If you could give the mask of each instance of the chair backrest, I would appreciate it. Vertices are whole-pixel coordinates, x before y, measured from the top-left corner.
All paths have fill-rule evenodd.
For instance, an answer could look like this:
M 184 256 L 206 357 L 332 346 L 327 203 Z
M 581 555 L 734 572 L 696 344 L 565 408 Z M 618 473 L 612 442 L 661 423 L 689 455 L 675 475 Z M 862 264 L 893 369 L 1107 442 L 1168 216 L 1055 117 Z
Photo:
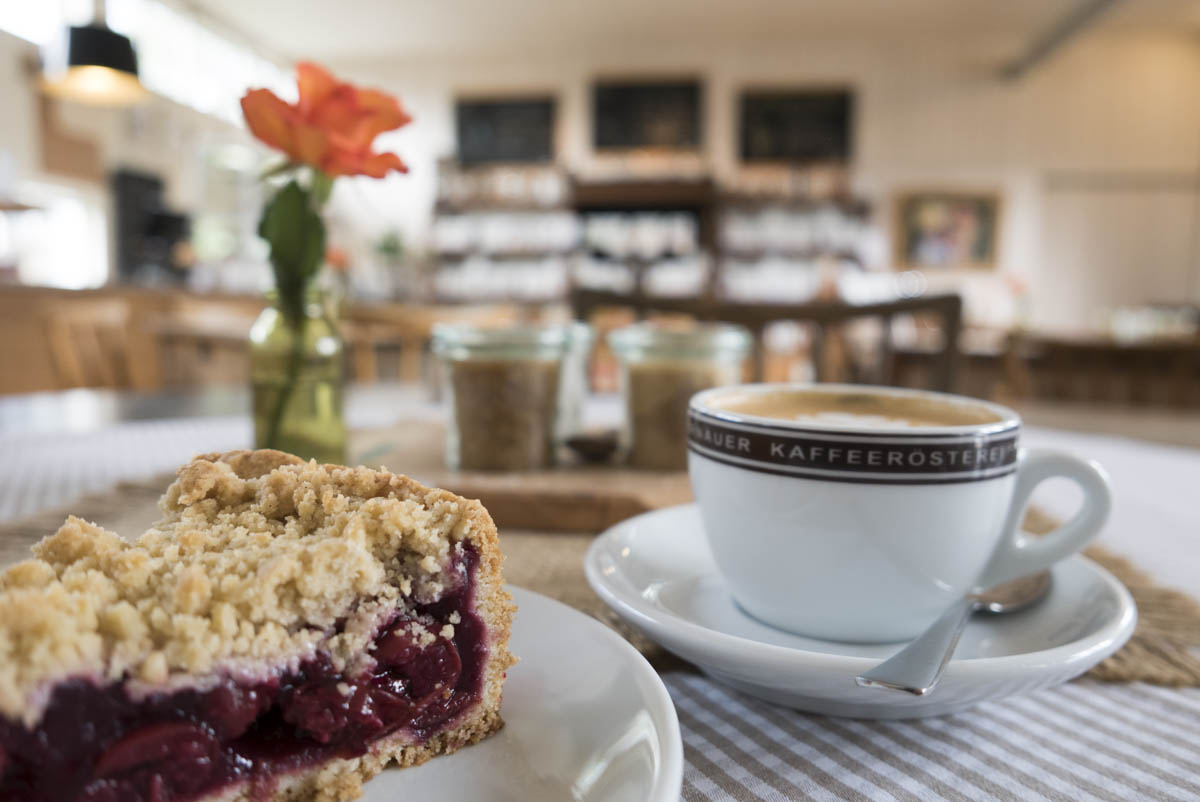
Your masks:
M 24 393 L 87 387 L 152 390 L 159 386 L 159 361 L 154 339 L 145 325 L 149 310 L 158 304 L 158 294 L 121 288 L 105 288 L 93 290 L 66 290 L 40 287 L 6 286 L 0 289 L 0 393 Z
M 1070 336 L 1026 333 L 1014 338 L 1010 346 L 1010 359 L 1021 368 L 1023 395 L 1034 399 L 1119 405 L 1196 409 L 1200 404 L 1200 337 L 1121 342 L 1103 334 Z
M 405 381 L 415 381 L 427 378 L 425 367 L 434 325 L 443 322 L 490 326 L 510 325 L 520 320 L 520 312 L 516 306 L 503 304 L 475 306 L 424 306 L 389 303 L 385 304 L 355 304 L 345 309 L 342 330 L 350 357 L 352 376 L 357 383 L 371 383 L 380 380 L 380 352 L 385 349 L 398 352 L 397 377 Z
M 588 320 L 596 309 L 618 307 L 632 308 L 640 318 L 652 313 L 684 314 L 702 320 L 738 323 L 750 329 L 757 338 L 755 376 L 762 378 L 763 353 L 762 336 L 765 328 L 774 322 L 793 321 L 809 325 L 812 336 L 813 377 L 820 382 L 835 373 L 852 381 L 865 378 L 876 383 L 893 384 L 893 361 L 892 324 L 895 318 L 905 315 L 927 315 L 939 319 L 942 335 L 940 348 L 935 355 L 935 367 L 930 377 L 930 389 L 953 391 L 960 353 L 959 341 L 962 325 L 962 299 L 956 294 L 929 295 L 863 304 L 850 304 L 838 301 L 821 301 L 792 304 L 771 304 L 713 301 L 697 298 L 660 298 L 637 294 L 633 296 L 599 290 L 576 288 L 572 292 L 572 310 L 577 319 Z M 828 342 L 844 324 L 863 319 L 875 319 L 881 323 L 877 378 L 856 376 L 853 371 L 838 371 L 829 361 Z
M 132 386 L 128 327 L 130 320 L 130 305 L 121 298 L 84 298 L 59 298 L 47 304 L 42 315 L 42 329 L 49 347 L 57 389 L 84 387 L 125 388 Z

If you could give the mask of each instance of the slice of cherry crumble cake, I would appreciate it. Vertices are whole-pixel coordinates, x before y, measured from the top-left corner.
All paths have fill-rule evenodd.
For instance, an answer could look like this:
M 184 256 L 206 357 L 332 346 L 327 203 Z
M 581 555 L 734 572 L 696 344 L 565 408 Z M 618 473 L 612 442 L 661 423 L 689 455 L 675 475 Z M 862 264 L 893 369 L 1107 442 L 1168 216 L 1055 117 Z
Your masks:
M 514 661 L 507 648 L 514 606 L 503 586 L 496 528 L 482 505 L 389 473 L 309 463 L 273 450 L 201 456 L 182 468 L 161 502 L 164 518 L 133 543 L 74 517 L 33 549 L 35 557 L 0 573 L 0 799 L 34 802 L 160 802 L 306 800 L 330 802 L 358 797 L 363 782 L 391 763 L 407 766 L 479 741 L 503 726 L 499 713 L 504 673 Z

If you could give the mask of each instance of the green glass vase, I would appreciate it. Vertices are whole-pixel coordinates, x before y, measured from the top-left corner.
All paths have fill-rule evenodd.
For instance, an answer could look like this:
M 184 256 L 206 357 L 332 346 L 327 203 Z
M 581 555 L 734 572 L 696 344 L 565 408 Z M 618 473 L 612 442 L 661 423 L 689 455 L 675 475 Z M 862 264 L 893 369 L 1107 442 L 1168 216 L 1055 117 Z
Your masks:
M 336 325 L 330 317 L 320 294 L 310 291 L 305 297 L 302 314 L 289 317 L 282 310 L 275 294 L 250 331 L 251 375 L 256 447 L 275 449 L 324 463 L 345 463 L 347 438 L 343 412 L 343 344 Z

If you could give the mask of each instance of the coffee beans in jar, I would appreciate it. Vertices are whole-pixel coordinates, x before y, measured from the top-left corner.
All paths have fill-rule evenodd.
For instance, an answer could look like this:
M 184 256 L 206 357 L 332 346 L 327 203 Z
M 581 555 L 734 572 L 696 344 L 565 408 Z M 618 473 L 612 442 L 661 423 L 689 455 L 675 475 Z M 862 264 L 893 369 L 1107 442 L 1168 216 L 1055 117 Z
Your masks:
M 651 470 L 674 471 L 687 469 L 687 404 L 694 393 L 716 386 L 740 383 L 743 379 L 743 367 L 753 342 L 749 334 L 743 327 L 726 324 L 701 324 L 685 329 L 666 329 L 647 324 L 638 324 L 610 332 L 609 343 L 621 363 L 621 382 L 625 414 L 621 438 L 623 451 L 630 466 Z
M 584 326 L 531 326 L 500 328 L 448 325 L 434 327 L 434 348 L 443 366 L 443 391 L 448 407 L 446 458 L 448 468 L 462 470 L 499 471 L 535 470 L 553 465 L 559 446 L 579 419 L 580 385 L 568 374 L 580 368 L 577 358 L 581 339 L 589 334 Z

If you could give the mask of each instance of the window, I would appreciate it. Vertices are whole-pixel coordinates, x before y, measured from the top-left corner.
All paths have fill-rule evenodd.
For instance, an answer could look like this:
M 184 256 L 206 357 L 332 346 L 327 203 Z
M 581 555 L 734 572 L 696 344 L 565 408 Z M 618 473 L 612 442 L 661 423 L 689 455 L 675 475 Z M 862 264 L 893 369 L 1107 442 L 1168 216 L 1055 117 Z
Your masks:
M 46 182 L 24 181 L 22 185 L 22 197 L 35 207 L 32 211 L 6 215 L 0 230 L 0 260 L 16 263 L 18 278 L 22 283 L 71 289 L 94 287 L 103 284 L 107 277 L 107 237 L 104 209 L 104 196 L 101 190 L 88 191 Z
M 295 84 L 280 66 L 245 46 L 221 36 L 190 15 L 160 0 L 107 0 L 107 22 L 113 29 L 131 37 L 138 53 L 140 78 L 148 89 L 179 104 L 240 126 L 239 98 L 250 87 L 268 87 L 284 98 L 295 95 Z M 15 197 L 37 208 L 32 211 L 0 216 L 0 272 L 13 273 L 24 283 L 71 288 L 97 287 L 108 279 L 108 238 L 106 190 L 69 183 L 25 178 L 10 188 L 0 174 L 0 193 L 16 189 Z M 0 29 L 50 51 L 65 46 L 67 27 L 86 24 L 93 18 L 93 0 L 0 0 Z M 253 240 L 252 225 L 244 230 L 226 224 L 222 254 L 230 249 L 229 238 L 235 236 L 235 242 Z M 205 247 L 213 244 L 211 219 L 200 217 Z
M 83 25 L 91 19 L 93 0 L 40 0 L 36 2 L 23 2 L 19 1 L 0 3 L 0 29 L 40 46 L 49 46 L 62 37 L 67 25 Z
M 110 27 L 132 38 L 138 55 L 140 79 L 147 88 L 178 103 L 240 125 L 239 99 L 248 87 L 266 87 L 285 97 L 295 92 L 294 83 L 278 64 L 216 33 L 196 19 L 158 0 L 107 0 L 107 21 Z M 18 0 L 0 3 L 0 29 L 46 48 L 63 47 L 67 26 L 85 24 L 91 20 L 92 0 Z
M 140 77 L 147 88 L 181 104 L 236 124 L 241 124 L 240 98 L 248 87 L 266 87 L 285 98 L 296 90 L 287 73 L 273 62 L 219 35 L 195 19 L 156 0 L 108 0 L 108 20 L 111 27 L 131 37 L 138 52 Z

